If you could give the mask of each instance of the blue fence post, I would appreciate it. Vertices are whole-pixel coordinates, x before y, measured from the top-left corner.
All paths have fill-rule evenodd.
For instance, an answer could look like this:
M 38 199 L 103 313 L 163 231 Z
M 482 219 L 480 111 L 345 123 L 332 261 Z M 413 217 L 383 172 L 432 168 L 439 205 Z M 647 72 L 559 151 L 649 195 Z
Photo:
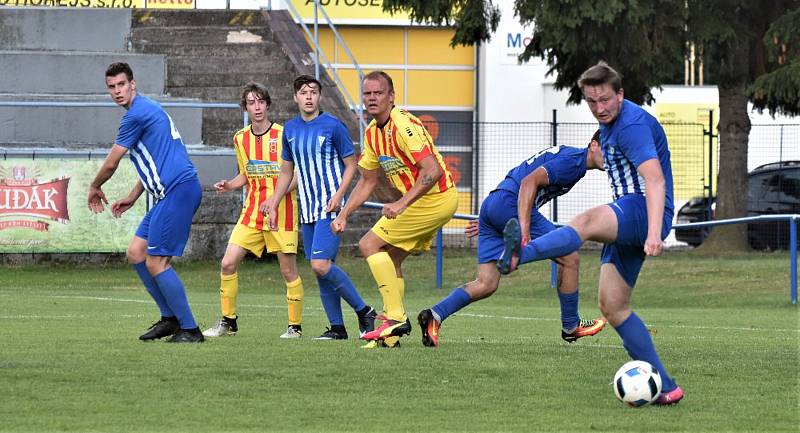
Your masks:
M 441 289 L 442 285 L 443 263 L 443 235 L 442 228 L 439 228 L 437 232 L 437 237 L 436 244 L 437 242 L 436 265 L 436 287 Z
M 790 263 L 791 303 L 796 305 L 798 300 L 797 265 L 798 254 L 797 231 L 797 218 L 790 218 L 790 257 L 791 263 Z
M 557 288 L 557 266 L 556 262 L 551 261 L 551 288 Z

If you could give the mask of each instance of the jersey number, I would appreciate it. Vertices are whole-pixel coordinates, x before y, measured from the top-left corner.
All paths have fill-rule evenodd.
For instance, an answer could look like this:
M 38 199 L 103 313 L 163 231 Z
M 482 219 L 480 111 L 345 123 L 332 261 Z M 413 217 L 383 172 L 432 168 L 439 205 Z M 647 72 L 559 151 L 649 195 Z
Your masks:
M 561 146 L 554 146 L 540 151 L 528 159 L 526 162 L 529 165 L 533 163 L 537 158 L 546 153 L 556 154 L 561 150 Z

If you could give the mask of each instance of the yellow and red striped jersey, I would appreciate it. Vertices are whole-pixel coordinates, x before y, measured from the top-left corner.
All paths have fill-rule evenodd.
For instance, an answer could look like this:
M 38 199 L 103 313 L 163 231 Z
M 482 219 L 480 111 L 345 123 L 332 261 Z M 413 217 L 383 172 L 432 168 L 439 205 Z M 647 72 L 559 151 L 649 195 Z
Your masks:
M 419 119 L 405 110 L 395 107 L 391 110 L 389 119 L 383 127 L 379 127 L 374 118 L 365 131 L 365 146 L 359 160 L 359 166 L 368 170 L 374 170 L 381 167 L 394 187 L 404 194 L 415 184 L 418 176 L 417 162 L 431 155 L 435 157 L 443 172 L 438 184 L 427 191 L 425 195 L 441 193 L 454 186 L 452 176 L 435 146 L 432 138 Z
M 247 194 L 241 215 L 238 222 L 254 229 L 263 230 L 267 228 L 268 220 L 259 210 L 260 205 L 266 201 L 273 193 L 283 160 L 281 159 L 283 126 L 273 123 L 268 131 L 261 135 L 257 135 L 252 132 L 250 125 L 238 131 L 234 136 L 234 144 L 240 174 L 245 174 L 247 178 Z M 289 231 L 297 230 L 297 203 L 295 191 L 290 191 L 280 202 L 278 208 L 278 230 Z

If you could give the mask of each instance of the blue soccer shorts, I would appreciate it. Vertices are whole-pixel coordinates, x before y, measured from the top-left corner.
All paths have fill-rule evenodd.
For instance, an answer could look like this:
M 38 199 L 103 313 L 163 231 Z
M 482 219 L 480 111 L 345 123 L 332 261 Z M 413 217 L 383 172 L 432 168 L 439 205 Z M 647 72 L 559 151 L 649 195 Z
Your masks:
M 165 198 L 157 202 L 144 217 L 135 233 L 137 237 L 147 240 L 147 255 L 154 256 L 165 256 L 174 257 L 181 256 L 189 238 L 193 217 L 200 204 L 202 196 L 202 188 L 196 177 L 177 185 L 167 194 Z
M 327 259 L 335 261 L 338 251 L 341 238 L 332 232 L 330 225 L 334 219 L 327 218 L 318 220 L 312 223 L 303 223 L 301 226 L 305 255 L 308 260 L 313 260 L 318 259 L 323 260 Z
M 636 194 L 628 194 L 607 205 L 615 212 L 617 219 L 617 237 L 614 243 L 604 245 L 601 255 L 601 263 L 613 263 L 620 274 L 630 287 L 634 287 L 645 259 L 644 246 L 647 236 L 648 226 L 646 200 L 644 195 Z M 671 211 L 665 210 L 662 227 L 661 240 L 665 239 L 671 230 L 673 216 Z
M 490 193 L 482 203 L 479 214 L 479 226 L 477 259 L 479 264 L 495 261 L 499 258 L 504 248 L 503 241 L 503 230 L 509 219 L 518 217 L 517 210 L 518 195 L 505 190 L 495 190 Z M 555 229 L 555 225 L 543 216 L 534 208 L 531 212 L 530 238 L 535 239 Z

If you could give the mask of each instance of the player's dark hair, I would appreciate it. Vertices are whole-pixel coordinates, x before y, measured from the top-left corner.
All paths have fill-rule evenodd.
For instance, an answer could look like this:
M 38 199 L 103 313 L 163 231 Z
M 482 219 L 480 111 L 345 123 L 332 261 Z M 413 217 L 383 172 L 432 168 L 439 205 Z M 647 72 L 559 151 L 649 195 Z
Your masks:
M 590 141 L 590 145 L 592 141 L 597 141 L 595 142 L 600 143 L 600 137 L 601 131 L 598 129 L 593 135 Z
M 388 85 L 388 92 L 394 92 L 393 82 L 392 78 L 385 72 L 380 70 L 376 70 L 369 73 L 364 76 L 364 80 L 378 80 L 382 79 L 386 81 Z
M 597 86 L 605 84 L 611 85 L 614 91 L 617 92 L 622 88 L 622 83 L 620 74 L 606 63 L 607 62 L 601 61 L 583 72 L 578 81 L 578 85 L 582 90 L 584 86 Z
M 133 72 L 129 64 L 122 62 L 116 62 L 109 65 L 105 73 L 105 77 L 114 77 L 124 72 L 128 81 L 132 81 L 134 77 Z
M 249 82 L 243 86 L 241 90 L 241 96 L 240 105 L 243 110 L 246 110 L 247 102 L 247 95 L 251 93 L 255 94 L 258 98 L 263 99 L 266 103 L 267 107 L 271 107 L 271 98 L 267 89 L 263 84 L 255 82 Z
M 295 79 L 293 84 L 294 92 L 295 94 L 304 86 L 311 84 L 316 84 L 318 90 L 322 94 L 322 86 L 320 82 L 315 78 L 309 75 L 301 75 Z

